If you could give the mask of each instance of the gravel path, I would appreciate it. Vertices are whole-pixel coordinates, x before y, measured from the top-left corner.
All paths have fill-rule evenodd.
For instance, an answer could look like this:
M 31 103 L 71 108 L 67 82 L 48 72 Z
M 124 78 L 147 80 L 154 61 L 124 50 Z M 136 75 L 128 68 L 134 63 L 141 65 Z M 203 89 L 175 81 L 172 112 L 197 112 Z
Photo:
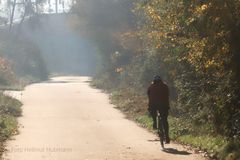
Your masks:
M 161 151 L 159 141 L 156 141 L 157 136 L 136 125 L 134 122 L 126 119 L 122 113 L 115 109 L 113 105 L 109 103 L 108 96 L 99 90 L 91 88 L 88 82 L 89 78 L 85 77 L 57 77 L 48 82 L 35 84 L 27 86 L 21 97 L 24 104 L 23 109 L 23 116 L 19 119 L 20 125 L 20 134 L 14 137 L 13 140 L 8 141 L 6 145 L 7 150 L 4 154 L 4 160 L 199 160 L 204 159 L 199 155 L 186 152 L 180 145 L 172 144 L 166 146 L 169 153 Z

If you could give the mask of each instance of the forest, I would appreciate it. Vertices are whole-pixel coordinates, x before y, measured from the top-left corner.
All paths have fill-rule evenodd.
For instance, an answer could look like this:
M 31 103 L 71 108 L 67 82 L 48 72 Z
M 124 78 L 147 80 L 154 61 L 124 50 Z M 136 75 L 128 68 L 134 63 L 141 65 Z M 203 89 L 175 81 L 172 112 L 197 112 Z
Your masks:
M 69 27 L 90 45 L 87 47 L 94 47 L 88 52 L 96 52 L 95 58 L 88 63 L 98 64 L 92 84 L 93 86 L 106 90 L 111 96 L 111 101 L 130 117 L 150 129 L 151 122 L 147 112 L 147 88 L 151 83 L 154 75 L 160 75 L 170 88 L 171 97 L 171 107 L 170 126 L 171 138 L 179 142 L 207 152 L 211 158 L 224 159 L 228 158 L 237 159 L 240 155 L 240 0 L 125 0 L 75 0 L 71 8 L 68 23 Z M 48 67 L 51 62 L 55 68 L 54 56 L 50 62 L 46 62 L 40 45 L 26 38 L 21 32 L 21 26 L 28 16 L 30 20 L 36 21 L 41 13 L 41 5 L 39 0 L 39 10 L 26 2 L 22 15 L 22 21 L 16 26 L 11 26 L 14 21 L 10 21 L 11 32 L 0 31 L 0 84 L 1 88 L 23 85 L 30 82 L 46 80 L 50 73 Z
M 202 1 L 186 0 L 149 0 L 135 1 L 123 0 L 119 1 L 103 0 L 96 1 L 92 0 L 86 1 L 78 0 L 76 4 L 71 11 L 79 15 L 73 19 L 75 28 L 79 30 L 80 34 L 88 38 L 97 46 L 102 64 L 95 77 L 94 85 L 104 89 L 111 93 L 113 101 L 116 104 L 131 117 L 141 122 L 146 123 L 146 110 L 147 106 L 146 99 L 146 91 L 149 84 L 151 83 L 153 76 L 159 74 L 170 87 L 171 97 L 171 110 L 172 136 L 178 141 L 189 144 L 207 151 L 213 153 L 212 157 L 224 157 L 224 151 L 235 151 L 234 156 L 239 156 L 240 122 L 240 52 L 240 2 L 237 0 L 206 0 Z

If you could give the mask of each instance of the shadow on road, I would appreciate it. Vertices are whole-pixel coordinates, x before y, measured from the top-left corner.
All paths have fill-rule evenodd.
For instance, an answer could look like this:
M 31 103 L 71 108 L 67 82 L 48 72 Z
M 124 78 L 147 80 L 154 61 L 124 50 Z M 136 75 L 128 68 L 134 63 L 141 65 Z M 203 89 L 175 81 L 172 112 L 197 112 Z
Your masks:
M 43 83 L 71 83 L 73 82 L 67 81 L 55 81 L 49 80 L 51 81 L 46 81 Z
M 165 152 L 171 154 L 185 155 L 189 155 L 192 154 L 186 151 L 180 151 L 176 149 L 172 148 L 164 148 L 163 152 Z
M 57 83 L 55 84 L 64 83 L 89 83 L 92 81 L 90 80 L 85 80 L 81 82 L 68 80 L 62 81 L 48 80 L 50 81 L 45 81 L 42 83 L 55 83 L 53 84 Z
M 188 155 L 193 154 L 186 151 L 180 151 L 176 149 L 172 148 L 164 148 L 162 151 L 166 153 L 180 155 Z M 159 141 L 159 139 L 155 139 L 153 140 L 147 140 L 151 142 L 155 142 Z

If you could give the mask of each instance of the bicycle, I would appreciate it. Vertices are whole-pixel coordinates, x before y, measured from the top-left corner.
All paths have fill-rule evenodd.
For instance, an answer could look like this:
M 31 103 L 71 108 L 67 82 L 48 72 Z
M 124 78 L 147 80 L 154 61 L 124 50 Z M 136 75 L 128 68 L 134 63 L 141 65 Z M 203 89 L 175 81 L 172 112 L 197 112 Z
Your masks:
M 160 140 L 160 143 L 163 150 L 164 148 L 164 129 L 162 119 L 160 115 L 160 113 L 158 109 L 157 111 L 156 121 L 157 123 L 157 132 L 159 136 Z

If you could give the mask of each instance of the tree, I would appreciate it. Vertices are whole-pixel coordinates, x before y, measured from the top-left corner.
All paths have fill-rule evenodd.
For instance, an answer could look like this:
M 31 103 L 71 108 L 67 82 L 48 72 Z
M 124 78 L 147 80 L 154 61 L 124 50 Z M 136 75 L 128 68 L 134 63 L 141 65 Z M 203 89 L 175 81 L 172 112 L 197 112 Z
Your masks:
M 14 23 L 16 7 L 18 7 L 18 11 L 19 9 L 21 12 L 21 18 L 20 25 L 22 24 L 26 17 L 32 17 L 38 15 L 42 12 L 42 8 L 40 7 L 44 6 L 41 4 L 45 3 L 45 0 L 34 0 L 36 1 L 28 0 L 20 0 L 22 1 L 14 0 L 9 0 L 8 3 L 9 10 L 11 11 L 10 18 L 9 30 L 11 31 L 12 27 Z
M 236 134 L 235 128 L 233 124 L 233 118 L 235 113 L 239 113 L 239 93 L 240 87 L 239 82 L 239 33 L 240 29 L 239 24 L 239 8 L 240 6 L 238 1 L 217 0 L 197 1 L 180 1 L 172 0 L 168 1 L 162 0 L 150 0 L 145 3 L 137 3 L 138 13 L 142 14 L 145 22 L 143 25 L 141 33 L 143 38 L 147 44 L 147 47 L 152 49 L 154 53 L 161 57 L 165 70 L 167 70 L 169 75 L 174 81 L 175 87 L 178 93 L 178 101 L 182 111 L 190 116 L 197 123 L 203 124 L 208 123 L 213 124 L 214 128 L 213 132 L 231 137 Z
M 74 27 L 78 29 L 81 34 L 95 44 L 96 48 L 98 48 L 100 59 L 101 57 L 101 73 L 105 73 L 106 79 L 111 81 L 113 78 L 115 81 L 118 74 L 116 71 L 120 68 L 122 64 L 116 61 L 116 56 L 117 58 L 119 54 L 121 58 L 126 60 L 119 60 L 126 63 L 130 60 L 128 60 L 131 56 L 125 53 L 127 51 L 121 43 L 121 35 L 126 32 L 132 30 L 135 26 L 133 19 L 135 17 L 131 10 L 133 5 L 131 1 L 125 0 L 118 0 L 114 1 L 110 0 L 90 0 L 86 1 L 82 0 L 79 0 L 73 5 L 72 12 L 77 14 L 77 19 L 71 21 L 75 23 Z M 113 61 L 119 63 L 117 66 Z M 75 24 L 77 20 L 80 23 Z

